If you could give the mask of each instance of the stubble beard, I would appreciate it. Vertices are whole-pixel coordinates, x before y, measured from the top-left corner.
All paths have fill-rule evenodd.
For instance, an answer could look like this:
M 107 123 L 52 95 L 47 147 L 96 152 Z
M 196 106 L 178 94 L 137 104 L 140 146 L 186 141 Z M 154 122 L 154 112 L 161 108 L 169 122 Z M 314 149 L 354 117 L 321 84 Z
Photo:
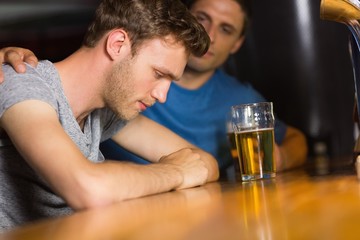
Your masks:
M 138 115 L 138 112 L 131 110 L 129 104 L 130 104 L 129 100 L 135 96 L 134 86 L 133 82 L 134 80 L 132 76 L 131 67 L 132 63 L 131 59 L 127 59 L 116 65 L 113 68 L 109 74 L 106 81 L 105 94 L 105 100 L 107 107 L 111 109 L 120 119 L 126 120 L 130 120 L 134 118 Z

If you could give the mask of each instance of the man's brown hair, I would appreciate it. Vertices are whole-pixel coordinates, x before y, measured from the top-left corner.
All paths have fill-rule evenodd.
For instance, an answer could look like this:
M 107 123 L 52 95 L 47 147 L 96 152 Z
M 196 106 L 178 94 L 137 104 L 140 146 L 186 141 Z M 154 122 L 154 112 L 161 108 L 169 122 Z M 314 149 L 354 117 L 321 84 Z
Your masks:
M 156 38 L 164 38 L 170 35 L 174 37 L 176 41 L 182 43 L 189 54 L 199 57 L 206 53 L 210 44 L 210 40 L 205 30 L 192 15 L 180 0 L 102 0 L 96 11 L 94 19 L 90 25 L 84 38 L 83 45 L 87 47 L 94 47 L 104 34 L 112 29 L 121 28 L 127 32 L 131 41 L 133 54 L 136 54 L 138 48 L 144 41 Z

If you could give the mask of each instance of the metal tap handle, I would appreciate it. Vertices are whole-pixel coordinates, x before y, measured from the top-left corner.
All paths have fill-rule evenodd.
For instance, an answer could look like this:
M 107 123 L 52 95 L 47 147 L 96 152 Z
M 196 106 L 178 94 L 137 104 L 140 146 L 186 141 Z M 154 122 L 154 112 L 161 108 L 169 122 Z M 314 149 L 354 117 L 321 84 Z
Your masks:
M 345 24 L 347 26 L 351 33 L 349 40 L 349 48 L 354 78 L 355 92 L 355 104 L 357 115 L 358 126 L 360 122 L 360 113 L 359 109 L 360 105 L 360 26 L 359 22 L 360 18 L 360 0 L 322 0 L 320 7 L 320 17 L 325 20 L 333 21 Z M 354 161 L 360 154 L 360 135 L 355 143 L 354 150 Z

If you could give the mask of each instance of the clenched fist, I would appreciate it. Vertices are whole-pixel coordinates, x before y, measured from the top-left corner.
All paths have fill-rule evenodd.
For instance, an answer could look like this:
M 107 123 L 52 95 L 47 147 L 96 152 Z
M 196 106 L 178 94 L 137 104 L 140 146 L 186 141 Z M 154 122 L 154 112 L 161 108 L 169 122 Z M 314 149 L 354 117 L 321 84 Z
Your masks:
M 201 155 L 194 149 L 189 148 L 185 148 L 163 157 L 158 162 L 164 163 L 171 164 L 176 167 L 176 169 L 180 172 L 183 177 L 183 181 L 181 185 L 177 189 L 189 188 L 205 184 L 207 182 L 209 171 L 206 166 L 205 162 L 201 159 Z

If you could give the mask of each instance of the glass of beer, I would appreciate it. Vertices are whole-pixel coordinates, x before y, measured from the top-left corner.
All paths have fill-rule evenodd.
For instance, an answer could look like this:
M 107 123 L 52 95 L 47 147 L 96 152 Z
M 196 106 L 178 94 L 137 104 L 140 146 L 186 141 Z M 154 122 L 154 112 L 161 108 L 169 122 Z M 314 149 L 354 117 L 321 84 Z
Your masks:
M 259 103 L 254 103 L 232 106 L 231 111 L 231 119 L 232 125 L 235 135 L 235 140 L 237 149 L 240 173 L 242 181 L 247 181 L 265 178 L 272 178 L 276 175 L 274 155 L 274 123 L 273 106 L 271 102 L 261 102 Z
M 226 126 L 228 142 L 228 147 L 229 145 L 231 157 L 233 161 L 235 173 L 235 176 L 236 180 L 240 180 L 241 181 L 240 169 L 238 157 L 238 153 L 236 145 L 236 140 L 235 135 L 232 124 L 231 111 L 232 110 L 230 110 L 226 118 Z

